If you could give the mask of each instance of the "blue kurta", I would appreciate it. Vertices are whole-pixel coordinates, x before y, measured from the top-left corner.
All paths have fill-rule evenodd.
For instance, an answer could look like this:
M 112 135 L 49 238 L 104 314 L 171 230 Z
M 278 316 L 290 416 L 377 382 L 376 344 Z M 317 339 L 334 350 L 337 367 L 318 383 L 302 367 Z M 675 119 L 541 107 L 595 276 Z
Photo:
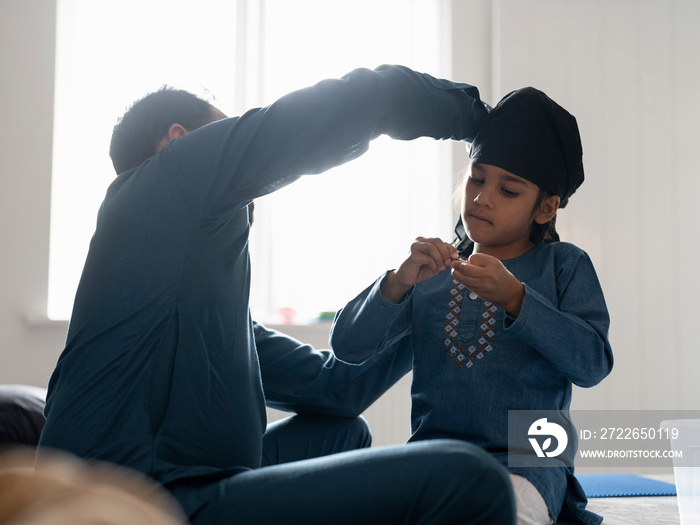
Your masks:
M 520 315 L 513 320 L 501 308 L 485 302 L 453 279 L 449 268 L 431 279 L 418 283 L 398 305 L 381 297 L 380 279 L 347 305 L 336 318 L 331 337 L 331 346 L 339 358 L 355 363 L 362 362 L 369 357 L 411 349 L 414 355 L 412 397 L 412 440 L 458 438 L 477 444 L 508 463 L 508 410 L 566 411 L 570 408 L 572 383 L 587 388 L 598 383 L 611 371 L 613 360 L 608 338 L 609 317 L 603 295 L 593 266 L 585 252 L 570 243 L 557 242 L 536 245 L 522 256 L 502 262 L 525 286 L 525 297 Z M 558 517 L 566 497 L 572 468 L 511 468 L 528 478 L 542 494 L 554 520 Z M 597 523 L 600 517 L 568 508 L 586 522 Z M 576 506 L 576 495 L 572 491 L 568 507 Z
M 75 300 L 66 343 L 50 381 L 44 429 L 39 447 L 64 449 L 84 458 L 96 458 L 135 468 L 166 484 L 189 478 L 220 479 L 261 465 L 261 439 L 266 427 L 264 388 L 271 393 L 272 401 L 286 407 L 314 407 L 318 410 L 357 410 L 409 368 L 407 360 L 385 361 L 392 370 L 387 378 L 375 384 L 376 377 L 353 375 L 355 388 L 335 386 L 325 402 L 318 402 L 332 375 L 349 377 L 349 372 L 333 365 L 334 358 L 308 350 L 293 354 L 288 344 L 252 324 L 248 306 L 250 274 L 247 205 L 255 198 L 280 188 L 305 174 L 319 173 L 365 153 L 371 140 L 384 133 L 401 140 L 425 136 L 443 139 L 471 140 L 487 113 L 475 87 L 441 80 L 396 66 L 383 66 L 375 70 L 358 69 L 339 80 L 329 80 L 290 94 L 268 107 L 251 110 L 244 115 L 215 122 L 169 143 L 162 151 L 136 168 L 120 174 L 109 188 L 101 208 Z M 256 335 L 265 339 L 269 351 L 259 356 L 256 350 Z

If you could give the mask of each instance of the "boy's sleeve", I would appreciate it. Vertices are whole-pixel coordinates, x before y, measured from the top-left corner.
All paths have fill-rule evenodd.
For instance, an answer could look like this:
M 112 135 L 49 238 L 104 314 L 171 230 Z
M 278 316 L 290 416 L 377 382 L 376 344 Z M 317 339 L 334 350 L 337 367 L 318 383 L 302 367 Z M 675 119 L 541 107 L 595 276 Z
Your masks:
M 320 173 L 362 155 L 369 147 L 370 141 L 383 134 L 403 140 L 425 137 L 471 141 L 489 112 L 480 99 L 478 89 L 472 85 L 441 80 L 403 67 L 386 65 L 373 70 L 358 69 L 339 79 L 325 80 L 313 86 L 290 93 L 268 107 L 251 110 L 240 117 L 215 122 L 168 144 L 161 155 L 168 171 L 174 173 L 182 195 L 188 199 L 202 199 L 191 204 L 193 209 L 208 208 L 208 215 L 215 216 L 223 209 L 235 207 L 285 186 L 303 175 Z
M 567 259 L 558 275 L 559 303 L 557 307 L 525 283 L 526 294 L 519 317 L 507 323 L 507 330 L 537 350 L 577 386 L 591 387 L 603 380 L 613 368 L 613 356 L 608 338 L 609 316 L 601 287 L 592 263 L 586 253 L 581 251 Z
M 330 336 L 330 345 L 337 357 L 345 362 L 359 364 L 383 352 L 394 352 L 406 345 L 410 348 L 412 289 L 404 298 L 401 303 L 395 304 L 382 297 L 380 289 L 383 276 L 370 286 L 338 312 L 332 326 Z

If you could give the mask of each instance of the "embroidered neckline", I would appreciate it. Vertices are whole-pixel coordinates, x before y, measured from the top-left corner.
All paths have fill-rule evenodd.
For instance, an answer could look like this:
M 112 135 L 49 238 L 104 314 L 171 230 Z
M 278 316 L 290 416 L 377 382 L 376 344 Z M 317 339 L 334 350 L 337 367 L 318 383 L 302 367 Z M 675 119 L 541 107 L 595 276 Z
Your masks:
M 493 340 L 495 333 L 493 329 L 496 322 L 495 315 L 498 307 L 487 301 L 483 301 L 483 311 L 481 317 L 480 334 L 476 345 L 472 344 L 467 348 L 459 342 L 458 331 L 459 321 L 465 295 L 470 291 L 462 284 L 453 278 L 452 283 L 444 333 L 445 337 L 444 341 L 445 351 L 449 361 L 455 364 L 456 368 L 471 368 L 477 360 L 481 359 L 489 352 L 493 351 Z M 471 291 L 470 298 L 474 301 L 478 296 Z

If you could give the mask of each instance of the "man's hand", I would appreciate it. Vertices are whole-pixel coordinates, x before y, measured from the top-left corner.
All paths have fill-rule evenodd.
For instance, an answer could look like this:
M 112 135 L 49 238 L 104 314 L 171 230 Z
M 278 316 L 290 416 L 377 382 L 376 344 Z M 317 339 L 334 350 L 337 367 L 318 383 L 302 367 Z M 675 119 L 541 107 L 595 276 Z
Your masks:
M 517 317 L 520 312 L 525 294 L 524 286 L 502 263 L 499 259 L 486 254 L 476 253 L 470 256 L 468 262 L 460 260 L 451 262 L 453 277 L 484 300 L 502 307 L 513 317 Z
M 383 297 L 392 302 L 399 303 L 405 294 L 417 283 L 433 277 L 448 266 L 452 260 L 459 256 L 455 247 L 437 238 L 428 238 L 418 237 L 411 246 L 409 256 L 398 269 L 388 274 L 382 282 L 380 288 Z

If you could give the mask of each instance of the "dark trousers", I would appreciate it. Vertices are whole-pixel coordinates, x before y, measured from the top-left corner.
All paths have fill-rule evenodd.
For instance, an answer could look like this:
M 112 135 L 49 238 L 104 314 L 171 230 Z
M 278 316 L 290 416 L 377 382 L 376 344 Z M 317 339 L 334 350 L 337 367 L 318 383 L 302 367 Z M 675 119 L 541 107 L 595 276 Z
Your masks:
M 278 525 L 459 524 L 487 524 L 510 525 L 515 523 L 514 501 L 507 471 L 481 448 L 458 440 L 434 440 L 387 447 L 368 448 L 372 439 L 364 419 L 348 419 L 316 416 L 295 416 L 270 426 L 264 438 L 263 466 L 197 489 L 209 502 L 191 519 L 194 525 L 233 524 Z

